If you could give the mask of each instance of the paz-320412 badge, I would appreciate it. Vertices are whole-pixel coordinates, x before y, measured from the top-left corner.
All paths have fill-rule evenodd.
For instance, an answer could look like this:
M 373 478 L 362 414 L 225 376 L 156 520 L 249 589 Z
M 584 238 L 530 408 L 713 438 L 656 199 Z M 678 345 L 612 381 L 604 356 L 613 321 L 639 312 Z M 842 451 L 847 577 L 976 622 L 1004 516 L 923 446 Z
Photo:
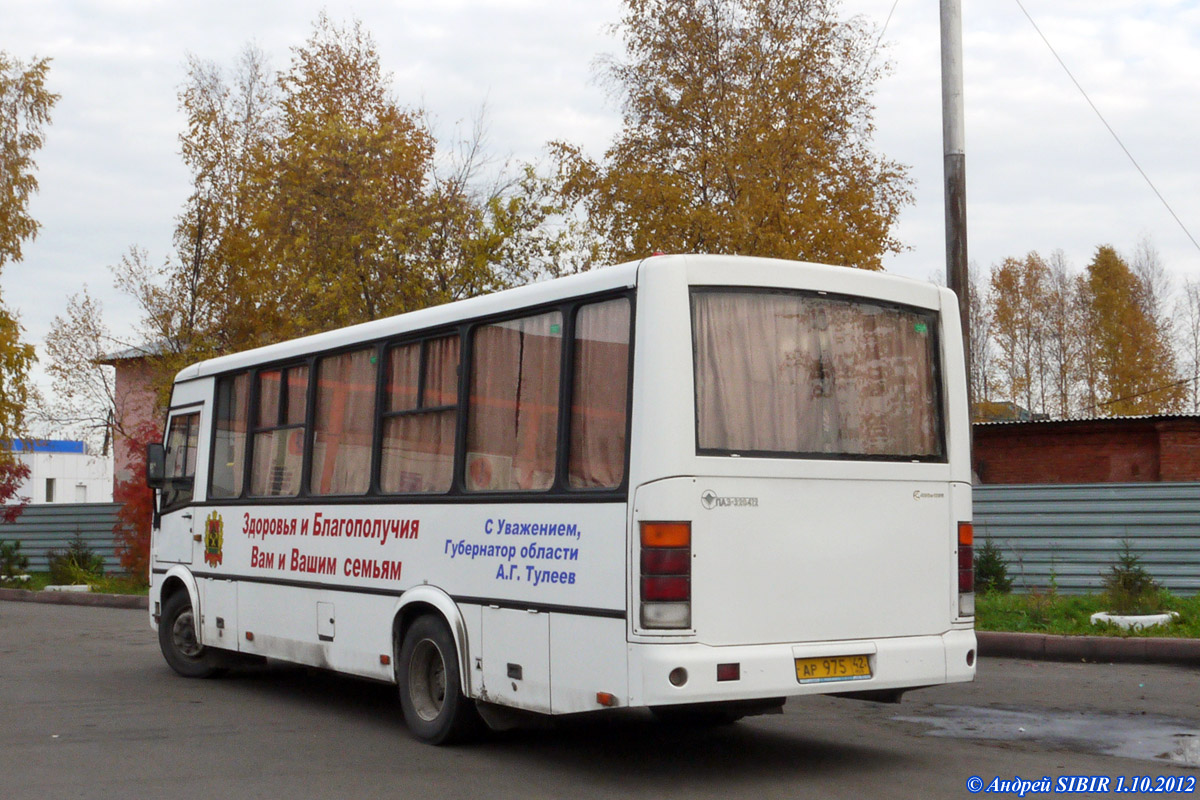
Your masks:
M 223 522 L 218 512 L 214 510 L 206 519 L 204 539 L 204 562 L 213 567 L 220 565 L 223 559 Z

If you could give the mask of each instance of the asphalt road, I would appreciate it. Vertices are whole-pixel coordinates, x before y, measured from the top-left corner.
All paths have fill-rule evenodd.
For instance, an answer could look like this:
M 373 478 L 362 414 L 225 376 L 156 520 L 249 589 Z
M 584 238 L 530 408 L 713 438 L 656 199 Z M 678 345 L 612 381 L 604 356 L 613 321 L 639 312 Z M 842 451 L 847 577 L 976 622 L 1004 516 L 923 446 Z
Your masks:
M 699 731 L 663 728 L 643 712 L 626 711 L 561 721 L 546 729 L 509 732 L 453 749 L 420 745 L 407 734 L 392 688 L 286 666 L 259 668 L 208 681 L 180 679 L 165 666 L 143 611 L 0 602 L 0 798 L 430 798 L 622 797 L 755 798 L 968 797 L 967 779 L 1058 778 L 1084 775 L 1116 777 L 1199 777 L 1200 746 L 1200 670 L 1171 666 L 1043 663 L 985 658 L 975 683 L 910 693 L 899 706 L 825 698 L 789 701 L 783 715 L 754 718 L 726 728 Z

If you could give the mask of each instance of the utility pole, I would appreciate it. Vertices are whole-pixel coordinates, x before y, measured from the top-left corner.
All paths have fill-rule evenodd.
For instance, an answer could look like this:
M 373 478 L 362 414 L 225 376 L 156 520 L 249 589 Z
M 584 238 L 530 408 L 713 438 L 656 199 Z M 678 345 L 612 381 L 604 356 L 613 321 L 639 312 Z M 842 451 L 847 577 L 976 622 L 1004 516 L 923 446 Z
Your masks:
M 962 57 L 961 0 L 940 0 L 943 141 L 944 156 L 946 256 L 947 286 L 957 294 L 968 379 L 968 403 L 976 399 L 970 396 L 971 338 L 969 323 L 969 291 L 966 213 L 965 148 Z

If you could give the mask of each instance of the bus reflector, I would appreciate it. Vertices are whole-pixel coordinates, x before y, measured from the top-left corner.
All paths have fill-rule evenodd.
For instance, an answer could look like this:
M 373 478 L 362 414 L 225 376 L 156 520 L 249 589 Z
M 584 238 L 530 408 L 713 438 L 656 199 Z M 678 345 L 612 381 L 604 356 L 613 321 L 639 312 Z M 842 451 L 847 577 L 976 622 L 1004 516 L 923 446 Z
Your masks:
M 609 707 L 617 706 L 617 700 L 614 694 L 606 692 L 597 692 L 596 697 L 597 703 L 602 706 Z
M 717 676 L 716 678 L 718 682 L 729 681 L 736 681 L 740 679 L 740 663 L 723 663 L 717 665 Z
M 641 619 L 642 627 L 646 629 L 686 629 L 690 627 L 690 602 L 642 602 L 641 607 Z
M 647 601 L 686 601 L 690 599 L 690 578 L 686 576 L 642 576 L 642 600 Z
M 641 627 L 648 629 L 685 629 L 691 626 L 690 606 L 691 538 L 690 522 L 640 522 L 640 561 Z
M 958 575 L 959 609 L 959 616 L 974 616 L 973 526 L 972 522 L 960 522 L 958 524 L 958 557 L 957 561 Z
M 690 522 L 642 522 L 641 527 L 641 543 L 643 547 L 664 548 L 685 548 L 690 546 Z
M 690 570 L 690 550 L 686 548 L 664 548 L 660 549 L 644 548 L 641 555 L 642 574 L 688 574 Z

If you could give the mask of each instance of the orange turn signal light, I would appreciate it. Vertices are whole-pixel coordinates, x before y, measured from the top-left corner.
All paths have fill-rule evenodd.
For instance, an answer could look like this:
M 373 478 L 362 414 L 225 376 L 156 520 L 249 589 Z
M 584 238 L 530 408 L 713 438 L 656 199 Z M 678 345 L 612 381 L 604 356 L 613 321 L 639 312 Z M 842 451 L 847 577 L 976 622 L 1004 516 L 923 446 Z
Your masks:
M 958 544 L 961 546 L 973 546 L 973 522 L 958 522 Z
M 640 526 L 642 547 L 666 547 L 673 548 L 690 546 L 690 522 L 641 522 Z

